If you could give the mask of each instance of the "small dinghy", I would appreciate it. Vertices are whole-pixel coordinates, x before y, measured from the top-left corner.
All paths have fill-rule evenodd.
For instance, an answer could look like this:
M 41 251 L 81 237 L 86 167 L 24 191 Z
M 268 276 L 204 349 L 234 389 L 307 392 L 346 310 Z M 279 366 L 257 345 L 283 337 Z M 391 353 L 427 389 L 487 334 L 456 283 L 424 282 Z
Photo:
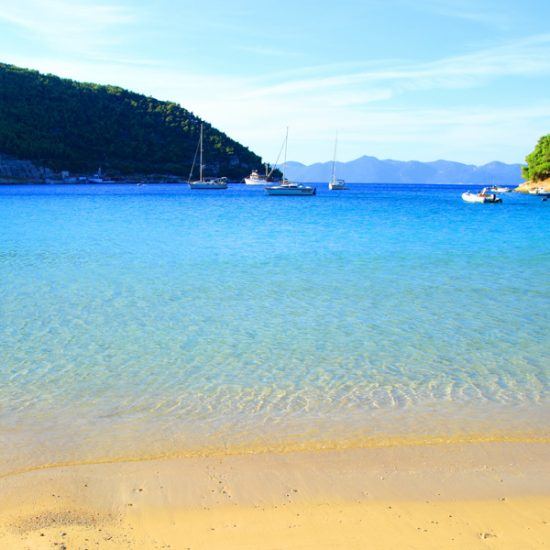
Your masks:
M 487 188 L 483 188 L 481 192 L 477 193 L 473 193 L 469 191 L 462 194 L 462 198 L 465 202 L 474 203 L 501 203 L 502 199 L 496 196 L 496 194 L 488 192 Z

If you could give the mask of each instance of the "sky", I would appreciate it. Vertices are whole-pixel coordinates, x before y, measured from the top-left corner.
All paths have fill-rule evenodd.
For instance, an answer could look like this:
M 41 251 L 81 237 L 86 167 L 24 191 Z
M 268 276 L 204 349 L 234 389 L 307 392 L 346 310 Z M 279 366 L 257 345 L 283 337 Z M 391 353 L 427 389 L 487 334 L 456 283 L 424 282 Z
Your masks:
M 233 3 L 226 0 L 0 0 L 0 61 L 83 81 L 121 86 L 150 96 L 179 103 L 262 156 L 267 161 L 276 160 L 287 125 L 290 129 L 289 158 L 308 164 L 331 159 L 335 133 L 339 135 L 339 161 L 348 161 L 361 156 L 426 161 L 444 159 L 479 164 L 493 161 L 522 162 L 540 136 L 550 132 L 550 0 L 375 0 L 242 0 Z

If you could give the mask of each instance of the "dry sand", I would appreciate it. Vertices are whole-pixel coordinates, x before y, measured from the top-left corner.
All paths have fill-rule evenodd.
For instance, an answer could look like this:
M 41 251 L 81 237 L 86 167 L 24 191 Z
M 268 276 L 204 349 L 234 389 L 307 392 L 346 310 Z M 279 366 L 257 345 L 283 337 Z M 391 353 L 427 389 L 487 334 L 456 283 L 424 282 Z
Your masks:
M 0 478 L 0 549 L 51 549 L 140 548 L 203 549 L 370 548 L 374 549 L 417 548 L 486 548 L 511 549 L 548 548 L 550 539 L 550 443 L 481 443 L 471 444 L 421 445 L 365 449 L 173 459 L 50 468 Z

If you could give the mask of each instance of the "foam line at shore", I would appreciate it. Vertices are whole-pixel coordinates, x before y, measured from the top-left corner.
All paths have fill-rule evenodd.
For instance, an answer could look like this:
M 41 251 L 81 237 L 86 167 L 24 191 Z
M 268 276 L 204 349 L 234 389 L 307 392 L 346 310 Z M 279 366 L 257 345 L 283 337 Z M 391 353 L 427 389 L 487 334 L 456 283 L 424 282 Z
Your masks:
M 334 441 L 294 441 L 271 445 L 236 445 L 220 447 L 211 447 L 137 456 L 108 457 L 86 460 L 63 461 L 16 469 L 0 474 L 0 479 L 37 471 L 82 466 L 108 464 L 115 464 L 191 458 L 212 458 L 245 455 L 273 454 L 278 455 L 305 452 L 342 451 L 360 449 L 375 449 L 395 447 L 437 446 L 456 445 L 471 445 L 485 443 L 550 443 L 550 435 L 542 434 L 508 434 L 497 433 L 489 435 L 477 434 L 460 434 L 449 436 L 413 436 L 358 438 L 352 440 Z

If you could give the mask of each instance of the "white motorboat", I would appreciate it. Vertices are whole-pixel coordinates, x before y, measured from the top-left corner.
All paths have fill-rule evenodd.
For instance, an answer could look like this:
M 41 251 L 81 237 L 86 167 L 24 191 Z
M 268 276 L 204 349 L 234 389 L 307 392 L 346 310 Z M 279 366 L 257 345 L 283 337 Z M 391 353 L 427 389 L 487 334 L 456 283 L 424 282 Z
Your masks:
M 111 184 L 116 183 L 112 180 L 107 180 L 103 178 L 102 170 L 99 166 L 98 172 L 94 175 L 88 178 L 87 179 L 87 183 L 98 184 Z
M 498 186 L 494 185 L 490 187 L 489 186 L 488 191 L 499 194 L 502 193 L 508 193 L 512 191 L 512 188 L 502 186 Z
M 275 182 L 272 177 L 276 164 L 270 171 L 268 163 L 265 166 L 266 173 L 262 175 L 258 170 L 253 170 L 249 176 L 244 178 L 245 185 L 260 186 L 264 186 Z
M 307 196 L 311 196 L 316 194 L 316 189 L 315 187 L 289 181 L 285 177 L 288 137 L 288 126 L 287 129 L 284 145 L 284 160 L 282 174 L 282 180 L 280 184 L 264 187 L 265 191 L 268 195 Z
M 193 161 L 188 183 L 190 189 L 201 190 L 214 190 L 227 189 L 227 178 L 224 177 L 220 178 L 204 178 L 203 173 L 203 124 L 201 124 L 200 135 L 198 146 L 200 150 L 199 180 L 191 181 L 191 178 L 193 173 L 197 152 L 195 152 L 195 157 Z
M 498 197 L 493 193 L 489 193 L 487 188 L 483 188 L 481 192 L 477 193 L 473 193 L 469 191 L 462 194 L 462 198 L 465 202 L 474 203 L 501 203 L 502 199 Z
M 253 170 L 249 176 L 244 178 L 244 183 L 247 185 L 263 186 L 276 183 L 273 177 L 273 174 L 276 169 L 279 160 L 284 148 L 284 143 L 283 143 L 280 150 L 274 165 L 271 167 L 267 163 L 264 165 L 265 169 L 265 174 L 260 174 L 258 170 Z
M 348 188 L 346 184 L 345 180 L 336 178 L 336 161 L 337 151 L 338 135 L 336 135 L 334 148 L 334 152 L 332 166 L 332 170 L 331 179 L 328 184 L 329 190 L 347 190 Z
M 246 185 L 261 185 L 265 186 L 268 181 L 267 175 L 260 175 L 257 170 L 253 170 L 249 177 L 244 178 L 244 181 Z

